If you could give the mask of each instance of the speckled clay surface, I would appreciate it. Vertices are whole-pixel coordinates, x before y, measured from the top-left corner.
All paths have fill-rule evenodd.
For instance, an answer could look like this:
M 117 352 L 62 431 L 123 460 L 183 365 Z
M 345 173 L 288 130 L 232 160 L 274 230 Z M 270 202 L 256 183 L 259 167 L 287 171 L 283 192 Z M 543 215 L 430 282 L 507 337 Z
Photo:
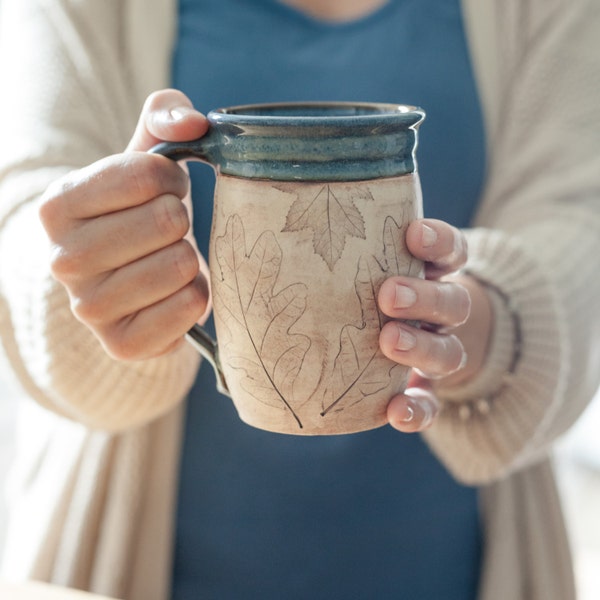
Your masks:
M 378 310 L 375 297 L 382 282 L 393 274 L 419 275 L 423 267 L 407 252 L 403 239 L 408 222 L 421 216 L 421 193 L 414 157 L 418 125 L 423 119 L 423 111 L 388 105 L 310 104 L 236 108 L 210 113 L 211 130 L 203 139 L 192 143 L 162 146 L 156 150 L 177 159 L 194 155 L 212 163 L 218 173 L 209 257 L 220 367 L 240 417 L 251 425 L 276 432 L 307 435 L 348 433 L 377 427 L 386 423 L 386 405 L 393 394 L 404 390 L 408 370 L 382 356 L 377 339 L 385 318 Z

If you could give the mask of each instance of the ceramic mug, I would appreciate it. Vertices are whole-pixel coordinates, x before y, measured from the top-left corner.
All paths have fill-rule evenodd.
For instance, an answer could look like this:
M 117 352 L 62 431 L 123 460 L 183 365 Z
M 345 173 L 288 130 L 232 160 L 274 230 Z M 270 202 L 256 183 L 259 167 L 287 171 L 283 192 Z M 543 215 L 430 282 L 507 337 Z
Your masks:
M 377 292 L 384 279 L 394 275 L 421 276 L 423 265 L 408 253 L 404 241 L 407 224 L 422 216 L 421 193 L 415 158 L 418 126 L 425 117 L 422 109 L 403 105 L 371 103 L 295 103 L 239 106 L 209 112 L 209 130 L 203 138 L 185 143 L 163 143 L 150 150 L 176 160 L 195 158 L 214 166 L 217 175 L 209 255 L 217 344 L 197 325 L 187 335 L 215 369 L 219 390 L 230 395 L 241 419 L 252 426 L 279 433 L 315 435 L 348 433 L 375 428 L 386 423 L 386 406 L 393 395 L 405 389 L 409 369 L 386 358 L 379 349 L 378 336 L 386 318 L 377 308 Z

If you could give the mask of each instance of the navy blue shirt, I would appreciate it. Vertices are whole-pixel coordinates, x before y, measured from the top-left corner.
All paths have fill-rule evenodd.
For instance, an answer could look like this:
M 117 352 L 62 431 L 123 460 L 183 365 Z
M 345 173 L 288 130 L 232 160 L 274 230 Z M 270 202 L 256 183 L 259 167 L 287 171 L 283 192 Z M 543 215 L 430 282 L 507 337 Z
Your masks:
M 233 599 L 290 599 L 405 598 L 409 600 L 473 600 L 476 596 L 481 556 L 481 536 L 476 490 L 456 483 L 418 435 L 403 435 L 388 427 L 346 436 L 309 438 L 266 433 L 243 424 L 229 400 L 215 393 L 211 367 L 204 365 L 189 398 L 180 484 L 172 600 L 204 598 Z M 477 203 L 484 173 L 484 138 L 479 104 L 468 56 L 458 0 L 392 0 L 369 16 L 347 24 L 324 24 L 274 0 L 180 0 L 178 41 L 173 61 L 174 86 L 186 92 L 199 110 L 255 102 L 310 100 L 379 101 L 420 105 L 427 113 L 417 154 L 424 196 L 425 215 L 467 226 Z M 195 232 L 202 252 L 207 253 L 215 175 L 209 167 L 191 163 Z

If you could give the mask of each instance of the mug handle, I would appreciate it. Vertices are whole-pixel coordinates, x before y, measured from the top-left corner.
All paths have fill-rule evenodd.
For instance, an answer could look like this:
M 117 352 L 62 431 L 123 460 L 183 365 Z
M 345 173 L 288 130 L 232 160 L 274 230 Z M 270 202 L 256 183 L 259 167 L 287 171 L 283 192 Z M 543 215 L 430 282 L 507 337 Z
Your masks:
M 227 396 L 231 396 L 224 376 L 220 361 L 218 343 L 199 325 L 195 323 L 185 336 L 186 340 L 208 361 L 214 370 L 216 381 L 216 390 Z M 205 147 L 209 145 L 202 142 L 205 138 L 188 142 L 163 142 L 151 148 L 148 152 L 162 155 L 175 161 L 193 158 L 210 163 L 210 154 Z

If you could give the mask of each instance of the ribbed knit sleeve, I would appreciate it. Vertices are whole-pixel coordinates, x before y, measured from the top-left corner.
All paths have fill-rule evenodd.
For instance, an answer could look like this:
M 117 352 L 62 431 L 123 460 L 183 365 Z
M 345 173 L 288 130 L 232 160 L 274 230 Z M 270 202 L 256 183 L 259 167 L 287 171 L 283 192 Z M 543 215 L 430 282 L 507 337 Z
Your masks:
M 506 2 L 499 13 L 497 24 L 502 68 L 498 75 L 498 113 L 487 121 L 497 125 L 491 132 L 489 178 L 485 197 L 474 229 L 466 232 L 470 256 L 467 270 L 489 288 L 496 322 L 485 367 L 475 380 L 454 389 L 439 389 L 443 404 L 441 416 L 426 436 L 432 448 L 458 479 L 477 484 L 496 479 L 539 458 L 554 440 L 577 419 L 600 385 L 600 120 L 596 117 L 600 93 L 600 71 L 596 47 L 600 34 L 600 4 L 586 0 L 571 3 L 556 0 L 535 8 L 529 3 Z
M 72 169 L 79 168 L 109 154 L 123 150 L 132 132 L 144 97 L 152 88 L 139 82 L 129 70 L 127 47 L 122 38 L 127 26 L 126 3 L 22 0 L 2 3 L 0 42 L 0 76 L 3 92 L 0 96 L 0 128 L 3 137 L 0 146 L 0 331 L 4 358 L 28 394 L 50 410 L 95 428 L 117 431 L 145 424 L 172 409 L 184 397 L 194 380 L 199 362 L 196 352 L 186 345 L 170 355 L 142 362 L 126 362 L 110 359 L 92 333 L 72 316 L 66 292 L 49 273 L 49 246 L 37 215 L 39 197 L 51 182 Z

